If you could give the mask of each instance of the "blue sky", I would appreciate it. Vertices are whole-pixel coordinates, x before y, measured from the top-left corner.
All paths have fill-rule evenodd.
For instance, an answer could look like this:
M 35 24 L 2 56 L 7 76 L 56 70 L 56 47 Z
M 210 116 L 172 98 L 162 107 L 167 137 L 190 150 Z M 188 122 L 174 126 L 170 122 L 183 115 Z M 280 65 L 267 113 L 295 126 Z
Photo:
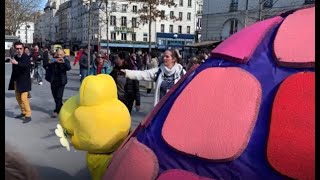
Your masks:
M 47 0 L 41 0 L 40 6 L 42 10 L 44 8 L 47 2 Z

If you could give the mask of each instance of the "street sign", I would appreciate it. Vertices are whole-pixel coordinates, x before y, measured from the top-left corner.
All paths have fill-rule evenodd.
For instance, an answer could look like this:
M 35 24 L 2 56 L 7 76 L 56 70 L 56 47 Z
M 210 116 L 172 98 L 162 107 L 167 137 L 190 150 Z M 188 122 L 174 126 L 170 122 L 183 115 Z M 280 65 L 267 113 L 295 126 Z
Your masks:
M 134 31 L 134 29 L 133 28 L 123 27 L 114 27 L 114 29 L 116 32 L 120 32 L 133 33 Z

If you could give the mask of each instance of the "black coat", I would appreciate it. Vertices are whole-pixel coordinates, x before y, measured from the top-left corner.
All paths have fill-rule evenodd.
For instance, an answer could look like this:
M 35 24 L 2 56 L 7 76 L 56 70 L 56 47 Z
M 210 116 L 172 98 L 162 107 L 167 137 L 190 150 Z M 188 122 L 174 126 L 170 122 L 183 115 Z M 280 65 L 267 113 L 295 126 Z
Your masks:
M 16 84 L 17 92 L 21 93 L 31 91 L 31 86 L 30 67 L 30 56 L 24 54 L 19 58 L 17 55 L 13 57 L 18 61 L 18 64 L 16 65 L 13 64 L 12 67 L 12 72 L 9 85 L 8 90 L 14 90 L 14 81 L 16 81 Z
M 62 63 L 56 63 L 58 62 L 52 63 L 50 63 L 46 66 L 48 67 L 46 70 L 46 80 L 50 82 L 52 86 L 63 86 L 67 84 L 67 70 L 68 72 L 71 68 L 70 62 L 69 60 L 65 58 L 64 61 L 66 62 Z
M 136 101 L 136 105 L 140 105 L 140 94 L 139 85 L 139 81 L 135 80 L 133 80 L 126 78 L 126 83 L 124 87 L 126 101 L 131 101 L 135 100 Z M 124 74 L 119 70 L 121 69 L 125 69 L 127 68 L 123 68 L 115 67 L 111 73 L 110 74 L 113 78 L 116 83 L 118 83 L 117 80 L 117 76 L 120 74 Z

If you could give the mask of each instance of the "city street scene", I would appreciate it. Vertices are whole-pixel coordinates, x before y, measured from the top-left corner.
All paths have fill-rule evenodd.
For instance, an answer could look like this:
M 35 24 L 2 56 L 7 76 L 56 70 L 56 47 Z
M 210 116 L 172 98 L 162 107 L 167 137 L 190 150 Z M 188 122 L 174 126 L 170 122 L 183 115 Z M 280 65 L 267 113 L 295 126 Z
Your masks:
M 84 180 L 205 179 L 315 179 L 315 56 L 315 0 L 143 0 L 5 0 L 5 180 Z

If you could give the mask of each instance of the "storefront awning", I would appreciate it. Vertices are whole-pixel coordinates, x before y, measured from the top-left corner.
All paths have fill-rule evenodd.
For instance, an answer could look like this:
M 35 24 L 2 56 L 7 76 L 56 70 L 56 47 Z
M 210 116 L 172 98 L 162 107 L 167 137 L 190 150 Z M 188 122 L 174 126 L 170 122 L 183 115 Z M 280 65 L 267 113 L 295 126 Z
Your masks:
M 187 47 L 196 47 L 209 46 L 213 45 L 222 41 L 204 41 L 202 42 L 196 43 L 189 45 L 184 46 Z

